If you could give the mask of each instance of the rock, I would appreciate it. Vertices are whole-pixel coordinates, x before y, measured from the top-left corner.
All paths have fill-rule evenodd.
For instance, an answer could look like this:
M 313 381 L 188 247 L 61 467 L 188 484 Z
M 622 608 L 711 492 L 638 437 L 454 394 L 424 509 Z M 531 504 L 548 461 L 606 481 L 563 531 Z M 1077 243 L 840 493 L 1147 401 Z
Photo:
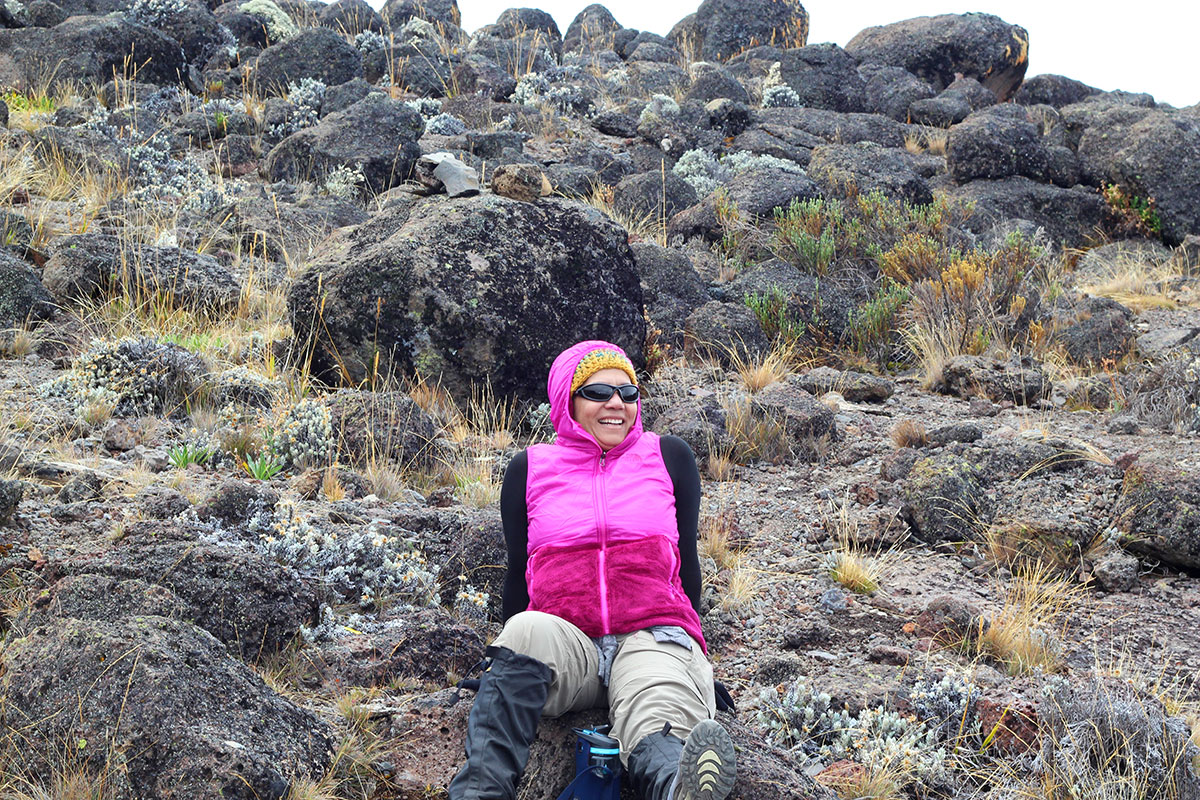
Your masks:
M 946 643 L 956 643 L 972 641 L 988 629 L 989 624 L 982 610 L 972 601 L 953 594 L 942 594 L 932 598 L 916 618 L 916 627 L 921 634 Z
M 100 476 L 91 470 L 78 473 L 62 486 L 57 495 L 58 501 L 63 504 L 71 504 L 98 500 L 103 497 L 103 482 Z
M 858 61 L 836 44 L 826 43 L 785 50 L 780 61 L 780 75 L 784 82 L 796 92 L 802 106 L 839 112 L 866 112 L 865 97 L 865 82 L 858 72 Z
M 1079 187 L 1067 189 L 1036 182 L 1024 177 L 1015 176 L 998 180 L 975 180 L 960 186 L 946 188 L 946 197 L 952 201 L 975 204 L 975 213 L 965 224 L 974 233 L 987 233 L 998 225 L 1011 225 L 1013 220 L 1025 220 L 1037 227 L 1041 227 L 1057 246 L 1078 247 L 1088 242 L 1107 217 L 1107 207 L 1098 193 Z
M 704 465 L 715 455 L 725 454 L 733 444 L 725 426 L 726 411 L 715 396 L 689 398 L 671 405 L 655 417 L 650 429 L 661 435 L 674 435 L 684 440 L 696 455 L 698 461 Z
M 551 196 L 529 204 L 487 193 L 473 198 L 419 198 L 390 207 L 362 226 L 342 231 L 319 248 L 289 291 L 289 310 L 298 343 L 312 354 L 315 374 L 332 376 L 343 370 L 354 383 L 372 374 L 413 373 L 440 375 L 443 385 L 458 397 L 469 397 L 472 383 L 489 379 L 497 394 L 529 393 L 529 376 L 545 371 L 559 351 L 582 338 L 606 338 L 624 347 L 636 364 L 641 362 L 645 334 L 641 290 L 625 232 L 591 207 Z M 313 319 L 312 309 L 323 306 L 322 319 Z M 387 350 L 379 350 L 376 342 L 389 342 Z
M 940 391 L 962 397 L 980 395 L 997 402 L 1005 400 L 1022 405 L 1029 405 L 1050 395 L 1051 383 L 1042 368 L 1028 357 L 1010 360 L 1006 362 L 979 356 L 963 355 L 951 358 L 943 367 L 941 382 L 936 388 Z
M 854 186 L 864 193 L 879 190 L 890 198 L 903 200 L 915 205 L 930 204 L 933 200 L 933 195 L 927 183 L 914 169 L 912 157 L 908 153 L 869 142 L 848 145 L 824 145 L 813 149 L 807 172 L 827 196 L 845 195 L 847 186 Z
M 1200 568 L 1200 480 L 1196 476 L 1174 470 L 1149 465 L 1133 467 L 1126 472 L 1122 494 L 1117 507 L 1120 530 L 1123 534 L 1122 545 L 1134 554 L 1185 569 Z
M 530 164 L 505 164 L 495 168 L 492 174 L 491 189 L 496 194 L 522 202 L 533 203 L 552 192 L 552 187 L 543 172 L 537 166 Z
M 959 442 L 968 443 L 977 441 L 983 437 L 983 429 L 978 423 L 967 421 L 949 423 L 935 427 L 928 432 L 928 438 L 931 444 L 943 445 L 953 442 Z
M 1101 589 L 1110 592 L 1123 592 L 1131 590 L 1137 583 L 1140 566 L 1138 559 L 1119 549 L 1107 553 L 1100 557 L 1092 566 L 1092 575 Z
M 638 121 L 636 117 L 614 109 L 610 109 L 596 114 L 590 121 L 591 125 L 598 131 L 604 134 L 624 138 L 633 138 L 637 136 Z
M 191 624 L 158 616 L 134 616 L 111 622 L 69 618 L 36 628 L 23 638 L 8 642 L 2 656 L 8 700 L 0 718 L 6 732 L 21 731 L 23 745 L 18 756 L 27 774 L 38 775 L 62 758 L 63 742 L 78 742 L 123 753 L 124 768 L 112 776 L 131 796 L 158 797 L 184 793 L 195 797 L 284 798 L 294 777 L 321 778 L 332 760 L 333 731 L 314 715 L 271 691 L 250 668 L 230 658 L 221 642 Z
M 583 51 L 588 52 L 595 50 L 612 49 L 616 32 L 623 28 L 603 4 L 591 4 L 578 13 L 568 27 L 563 39 L 563 52 Z
M 377 12 L 364 0 L 337 0 L 322 8 L 318 16 L 318 21 L 323 26 L 354 37 L 363 31 L 370 30 L 382 33 L 385 29 L 382 16 Z
M 960 75 L 977 79 L 1002 101 L 1006 100 L 1021 83 L 1028 65 L 1028 32 L 991 14 L 968 13 L 960 15 L 949 14 L 916 18 L 863 30 L 846 45 L 846 51 L 860 61 L 902 67 L 940 90 L 951 84 Z
M 756 44 L 775 43 L 801 47 L 806 43 L 808 34 L 808 14 L 797 0 L 704 0 L 695 13 L 686 17 L 673 27 L 667 37 L 682 50 L 685 41 L 690 43 L 705 61 L 723 61 Z
M 763 168 L 738 172 L 724 187 L 726 195 L 744 217 L 770 218 L 775 209 L 786 209 L 792 201 L 813 199 L 820 196 L 820 191 L 814 182 L 804 175 L 775 168 Z M 667 234 L 669 238 L 680 236 L 687 238 L 699 236 L 708 241 L 718 241 L 723 235 L 723 229 L 717 217 L 717 201 L 714 193 L 695 205 L 678 213 L 668 221 Z
M 818 397 L 829 392 L 839 392 L 848 402 L 882 402 L 893 394 L 894 388 L 891 381 L 883 377 L 857 372 L 845 372 L 822 366 L 813 369 L 799 377 L 798 385 L 806 391 Z
M 439 454 L 435 442 L 438 431 L 432 419 L 409 397 L 398 392 L 346 390 L 338 391 L 326 397 L 325 402 L 330 411 L 333 440 L 337 442 L 339 455 L 358 465 L 364 465 L 380 460 L 406 466 L 429 463 Z
M 110 234 L 87 233 L 58 238 L 43 273 L 42 282 L 56 300 L 62 303 L 101 299 L 120 289 L 132 297 L 148 297 L 155 294 L 165 294 L 175 304 L 189 308 L 225 310 L 236 306 L 241 296 L 241 286 L 229 271 L 211 256 L 175 247 L 140 246 Z
M 148 519 L 172 519 L 189 510 L 192 506 L 191 502 L 178 491 L 165 487 L 151 486 L 139 491 L 135 498 L 138 505 Z
M 216 6 L 213 10 L 214 15 L 223 26 L 227 27 L 240 47 L 253 48 L 259 53 L 272 41 L 267 29 L 267 23 L 265 18 L 241 11 L 242 0 L 231 0 Z
M 706 62 L 697 62 L 690 65 L 692 83 L 683 101 L 693 100 L 705 103 L 718 99 L 727 99 L 737 103 L 750 104 L 750 97 L 744 86 L 723 66 Z
M 318 80 L 327 85 L 338 85 L 363 75 L 362 57 L 358 50 L 341 35 L 327 27 L 319 27 L 305 30 L 265 49 L 255 62 L 252 81 L 258 91 L 275 96 L 287 95 L 289 85 L 300 83 L 305 77 Z
M 462 197 L 478 194 L 480 190 L 478 174 L 475 169 L 463 163 L 448 153 L 434 153 L 422 155 L 417 161 L 416 172 L 419 179 L 434 191 L 444 190 L 449 197 Z
M 451 62 L 444 53 L 449 51 L 451 45 L 418 39 L 404 42 L 396 46 L 373 50 L 363 56 L 362 71 L 363 77 L 373 85 L 385 82 L 391 85 L 405 86 L 411 92 L 422 97 L 443 97 L 452 91 L 453 68 Z M 489 52 L 487 56 L 493 60 L 504 57 Z
M 908 109 L 908 119 L 915 124 L 937 128 L 949 128 L 965 120 L 971 113 L 970 103 L 958 92 L 944 92 L 935 97 L 914 100 Z
M 678 351 L 683 349 L 684 339 L 683 335 L 687 317 L 695 310 L 710 300 L 704 281 L 695 270 L 687 256 L 678 250 L 670 250 L 653 243 L 638 242 L 631 244 L 650 322 L 662 332 L 659 341 Z
M 1084 132 L 1079 140 L 1078 153 L 1084 178 L 1116 184 L 1129 198 L 1152 199 L 1164 241 L 1169 244 L 1180 244 L 1188 234 L 1200 233 L 1200 119 L 1161 111 L 1151 111 L 1135 121 L 1122 119 L 1120 110 L 1113 110 Z
M 765 387 L 751 398 L 751 407 L 755 414 L 772 420 L 781 425 L 800 456 L 815 461 L 824 444 L 838 439 L 833 411 L 802 388 L 800 377 L 793 375 L 784 380 Z
M 400 30 L 409 20 L 418 19 L 427 21 L 451 34 L 459 27 L 461 16 L 456 0 L 387 0 L 379 11 L 391 30 Z
M 327 487 L 334 485 L 344 496 L 341 501 L 359 500 L 372 494 L 368 481 L 364 477 L 350 469 L 338 466 L 308 469 L 292 480 L 292 489 L 302 498 L 309 501 L 321 499 Z M 330 514 L 333 519 L 335 511 Z
M 613 202 L 615 211 L 627 219 L 638 220 L 649 218 L 664 222 L 679 212 L 695 204 L 698 200 L 696 192 L 688 182 L 670 170 L 665 170 L 643 173 L 626 177 L 614 187 Z
M 120 580 L 136 579 L 163 586 L 176 596 L 184 608 L 183 616 L 230 646 L 245 659 L 257 662 L 263 655 L 276 653 L 293 641 L 302 625 L 312 624 L 318 605 L 314 587 L 302 581 L 293 569 L 275 563 L 245 545 L 197 541 L 198 530 L 188 528 L 188 523 L 145 521 L 132 524 L 122 540 L 99 558 L 82 556 L 61 565 L 64 575 L 96 574 Z
M 236 478 L 228 478 L 204 501 L 196 507 L 196 517 L 202 520 L 218 522 L 227 527 L 233 528 L 243 526 L 252 518 L 260 514 L 273 512 L 279 500 L 279 493 L 268 486 L 258 482 L 243 481 Z
M 16 328 L 50 318 L 55 310 L 54 302 L 35 273 L 22 260 L 0 250 L 0 331 Z
M 1074 307 L 1053 315 L 1053 340 L 1060 344 L 1075 364 L 1101 366 L 1106 363 L 1114 365 L 1129 353 L 1135 342 L 1135 332 L 1131 324 L 1134 316 L 1132 311 L 1114 300 L 1101 297 L 1087 297 Z
M 796 108 L 765 108 L 757 113 L 764 129 L 798 146 L 812 148 L 822 142 L 812 140 L 813 135 L 829 144 L 852 144 L 869 141 L 887 147 L 903 148 L 909 130 L 908 126 L 875 114 L 857 113 L 842 113 L 820 109 Z
M 705 304 L 690 314 L 685 323 L 685 353 L 688 357 L 714 361 L 724 366 L 731 366 L 734 361 L 748 361 L 769 350 L 769 343 L 755 315 L 744 304 L 726 303 L 714 300 Z
M 161 33 L 179 43 L 187 62 L 201 68 L 212 59 L 224 57 L 223 50 L 229 42 L 227 32 L 223 30 L 220 22 L 205 3 L 185 3 L 174 7 L 167 13 L 151 14 L 144 18 L 135 13 L 130 15 L 134 20 Z M 138 78 L 142 77 L 139 69 Z
M 0 526 L 9 526 L 15 522 L 17 511 L 24 493 L 25 484 L 21 481 L 0 479 Z
M 1024 80 L 1013 96 L 1014 102 L 1026 106 L 1043 104 L 1058 108 L 1073 104 L 1100 93 L 1100 90 L 1073 79 L 1053 74 L 1043 74 Z
M 797 266 L 779 259 L 770 259 L 744 271 L 726 286 L 725 299 L 748 303 L 766 300 L 771 304 L 783 299 L 786 304 L 782 310 L 792 334 L 815 343 L 818 339 L 843 341 L 848 334 L 851 315 L 857 307 L 856 300 L 831 282 L 809 272 L 802 272 Z
M 39 625 L 55 625 L 67 618 L 113 623 L 132 616 L 182 617 L 186 609 L 168 588 L 138 579 L 119 580 L 103 575 L 86 574 L 64 577 L 39 596 L 18 622 L 19 629 L 28 630 Z
M 994 732 L 989 745 L 996 747 L 998 753 L 1017 755 L 1025 753 L 1039 746 L 1040 740 L 1039 719 L 1035 703 L 1022 695 L 1012 692 L 1004 692 L 994 695 L 989 692 L 978 699 L 975 705 L 975 715 L 982 729 Z
M 504 101 L 516 90 L 517 82 L 510 73 L 490 58 L 478 53 L 470 53 L 465 55 L 453 73 L 453 82 L 461 92 L 468 94 L 480 93 L 497 101 Z
M 228 219 L 224 226 L 230 231 L 230 239 L 223 243 L 231 250 L 252 251 L 269 260 L 302 262 L 316 245 L 336 229 L 365 222 L 369 216 L 359 204 L 338 198 L 304 192 L 286 184 L 256 188 L 241 195 L 224 212 Z
M 996 179 L 1020 175 L 1036 180 L 1044 180 L 1047 175 L 1049 158 L 1035 125 L 1027 119 L 1023 107 L 1008 104 L 978 111 L 950 130 L 947 146 L 947 170 L 956 182 L 963 183 L 978 178 Z
M 929 543 L 969 541 L 978 539 L 992 514 L 992 501 L 982 473 L 971 461 L 961 457 L 947 454 L 922 459 L 914 463 L 902 489 L 903 503 L 900 514 L 920 540 Z
M 264 170 L 272 181 L 298 181 L 304 179 L 322 179 L 338 168 L 361 169 L 366 191 L 378 193 L 402 182 L 409 174 L 420 152 L 417 142 L 424 130 L 424 123 L 420 115 L 409 107 L 382 94 L 371 94 L 343 111 L 328 115 L 315 126 L 303 129 L 289 136 L 273 148 L 265 160 Z
M 880 114 L 902 123 L 909 122 L 909 108 L 915 102 L 935 97 L 934 87 L 901 67 L 887 66 L 867 63 L 859 67 L 858 72 L 865 82 L 863 89 L 863 110 L 871 113 Z

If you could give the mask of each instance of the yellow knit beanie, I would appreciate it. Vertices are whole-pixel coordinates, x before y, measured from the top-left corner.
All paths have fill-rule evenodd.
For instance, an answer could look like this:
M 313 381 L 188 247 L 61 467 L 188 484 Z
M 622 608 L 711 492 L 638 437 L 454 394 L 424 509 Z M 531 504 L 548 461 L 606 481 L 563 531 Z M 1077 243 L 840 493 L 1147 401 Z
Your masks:
M 576 368 L 571 385 L 571 394 L 578 390 L 595 373 L 604 369 L 614 368 L 622 370 L 628 375 L 630 383 L 637 385 L 637 380 L 632 362 L 623 354 L 615 350 L 607 348 L 599 348 L 588 353 L 580 361 Z

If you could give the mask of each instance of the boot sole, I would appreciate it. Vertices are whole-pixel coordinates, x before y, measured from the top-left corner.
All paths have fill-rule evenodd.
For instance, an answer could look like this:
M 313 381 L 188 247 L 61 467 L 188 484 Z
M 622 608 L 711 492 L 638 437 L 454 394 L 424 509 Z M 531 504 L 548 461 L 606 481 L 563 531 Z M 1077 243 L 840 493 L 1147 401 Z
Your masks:
M 703 720 L 689 734 L 680 757 L 679 778 L 674 800 L 724 800 L 732 790 L 736 775 L 736 759 L 733 743 L 727 731 L 718 723 L 712 720 Z

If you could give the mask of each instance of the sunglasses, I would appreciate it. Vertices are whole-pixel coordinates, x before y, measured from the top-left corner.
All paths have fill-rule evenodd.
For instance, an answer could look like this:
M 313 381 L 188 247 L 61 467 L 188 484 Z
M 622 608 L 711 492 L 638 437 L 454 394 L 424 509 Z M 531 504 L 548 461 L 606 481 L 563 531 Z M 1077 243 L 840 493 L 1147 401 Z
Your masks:
M 624 403 L 633 403 L 637 401 L 639 396 L 639 390 L 637 386 L 632 384 L 626 384 L 618 386 L 604 383 L 591 383 L 576 390 L 575 395 L 594 402 L 607 402 L 613 395 L 615 391 Z

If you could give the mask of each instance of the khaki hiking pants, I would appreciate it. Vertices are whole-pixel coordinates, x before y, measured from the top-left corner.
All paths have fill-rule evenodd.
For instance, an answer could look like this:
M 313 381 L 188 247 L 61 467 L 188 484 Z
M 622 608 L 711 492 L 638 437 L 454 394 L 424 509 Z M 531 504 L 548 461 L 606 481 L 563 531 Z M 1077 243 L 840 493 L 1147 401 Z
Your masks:
M 657 642 L 651 633 L 645 630 L 618 636 L 618 648 L 613 660 L 607 691 L 598 676 L 599 659 L 595 643 L 578 628 L 560 617 L 536 611 L 523 611 L 511 617 L 493 644 L 544 662 L 553 674 L 543 714 L 551 717 L 608 704 L 613 736 L 620 741 L 622 763 L 644 736 L 661 731 L 669 721 L 672 734 L 684 739 L 701 720 L 714 718 L 716 710 L 712 666 L 697 642 L 690 650 L 672 642 Z

